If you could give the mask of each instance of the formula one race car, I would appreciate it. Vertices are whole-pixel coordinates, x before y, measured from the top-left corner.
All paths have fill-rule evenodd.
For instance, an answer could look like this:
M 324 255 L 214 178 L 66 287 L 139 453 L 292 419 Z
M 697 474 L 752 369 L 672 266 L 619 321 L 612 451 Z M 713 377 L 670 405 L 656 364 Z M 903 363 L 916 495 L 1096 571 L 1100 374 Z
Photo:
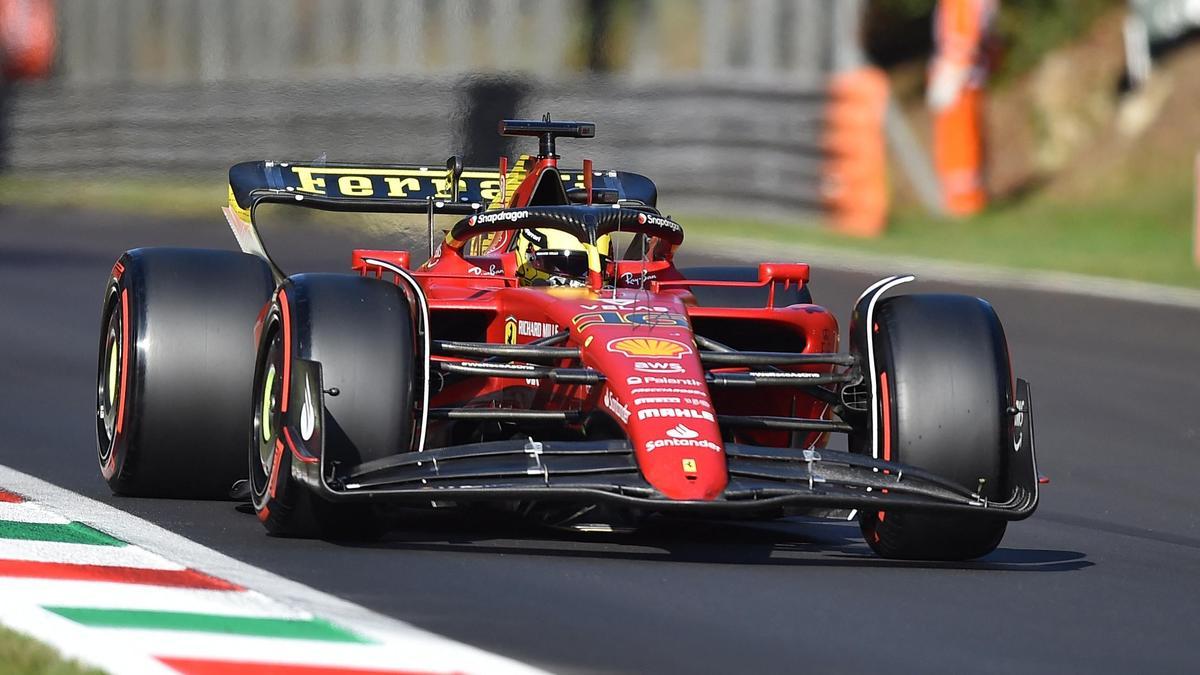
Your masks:
M 1033 514 L 1038 498 L 1029 386 L 1013 378 L 1003 329 L 990 304 L 971 296 L 887 294 L 912 276 L 885 278 L 864 291 L 853 310 L 848 353 L 838 353 L 839 331 L 833 314 L 810 301 L 808 265 L 763 263 L 754 268 L 676 268 L 672 258 L 685 237 L 681 225 L 658 211 L 656 186 L 644 176 L 620 171 L 560 167 L 555 139 L 593 137 L 594 124 L 550 120 L 501 122 L 501 134 L 538 137 L 539 154 L 487 169 L 464 168 L 456 157 L 444 167 L 263 162 L 240 163 L 230 170 L 229 221 L 242 251 L 155 248 L 130 250 L 115 265 L 105 293 L 98 370 L 98 441 L 101 471 L 114 492 L 127 495 L 222 498 L 242 479 L 259 518 L 272 534 L 337 537 L 369 535 L 384 504 L 446 508 L 486 501 L 564 525 L 586 522 L 630 523 L 651 513 L 756 519 L 801 514 L 858 518 L 869 547 L 885 557 L 954 560 L 983 556 L 998 546 L 1008 522 Z M 255 224 L 255 209 L 268 202 L 335 211 L 423 215 L 428 223 L 429 259 L 415 269 L 408 251 L 355 250 L 349 274 L 285 274 L 268 254 Z M 434 240 L 434 221 L 458 217 L 439 242 Z M 846 451 L 827 449 L 832 434 L 847 434 Z

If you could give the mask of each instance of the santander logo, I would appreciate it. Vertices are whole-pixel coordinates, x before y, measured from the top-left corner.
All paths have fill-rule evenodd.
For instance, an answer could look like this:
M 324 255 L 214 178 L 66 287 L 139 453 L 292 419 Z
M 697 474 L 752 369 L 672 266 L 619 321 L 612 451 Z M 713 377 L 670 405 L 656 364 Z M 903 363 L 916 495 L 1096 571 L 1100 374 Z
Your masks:
M 666 435 L 675 439 L 691 439 L 699 437 L 699 433 L 680 423 L 666 432 Z

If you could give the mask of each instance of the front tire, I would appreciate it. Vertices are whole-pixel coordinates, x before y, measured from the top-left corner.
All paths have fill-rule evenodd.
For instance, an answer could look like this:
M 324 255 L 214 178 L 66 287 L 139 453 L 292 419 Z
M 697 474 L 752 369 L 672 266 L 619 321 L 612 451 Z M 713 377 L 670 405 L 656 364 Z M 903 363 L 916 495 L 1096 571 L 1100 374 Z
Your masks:
M 992 500 L 1003 500 L 1008 487 L 1003 484 L 1011 430 L 1012 377 L 1004 331 L 992 307 L 981 299 L 959 295 L 906 295 L 880 301 L 871 330 L 875 332 L 877 384 L 881 406 L 886 406 L 887 427 L 881 430 L 881 458 L 916 466 L 951 480 Z M 1006 530 L 1006 521 L 985 516 L 967 515 L 938 515 L 909 512 L 867 512 L 859 520 L 866 541 L 878 555 L 888 558 L 956 561 L 982 557 L 997 548 Z
M 342 539 L 370 538 L 382 532 L 379 521 L 369 503 L 334 503 L 318 495 L 319 486 L 310 486 L 298 478 L 292 464 L 298 461 L 281 442 L 285 374 L 297 358 L 320 362 L 323 387 L 338 394 L 323 397 L 324 466 L 349 466 L 407 451 L 412 440 L 415 352 L 412 313 L 405 294 L 396 284 L 374 279 L 338 274 L 303 274 L 289 278 L 277 294 L 265 318 L 254 377 L 254 397 L 249 450 L 249 466 L 252 501 L 259 518 L 272 535 Z

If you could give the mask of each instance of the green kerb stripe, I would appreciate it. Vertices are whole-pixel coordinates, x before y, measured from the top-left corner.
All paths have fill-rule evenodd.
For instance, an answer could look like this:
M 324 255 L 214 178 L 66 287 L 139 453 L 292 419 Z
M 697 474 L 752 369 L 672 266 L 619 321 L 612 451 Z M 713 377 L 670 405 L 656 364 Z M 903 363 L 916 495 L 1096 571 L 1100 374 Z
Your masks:
M 67 607 L 44 607 L 49 611 L 84 625 L 96 627 L 186 631 L 240 635 L 261 637 L 357 643 L 371 643 L 367 639 L 320 619 L 294 619 L 250 617 L 163 611 L 125 610 Z
M 41 523 L 34 523 L 0 520 L 0 539 L 11 539 L 112 546 L 125 546 L 125 543 L 87 525 L 77 522 L 65 524 Z

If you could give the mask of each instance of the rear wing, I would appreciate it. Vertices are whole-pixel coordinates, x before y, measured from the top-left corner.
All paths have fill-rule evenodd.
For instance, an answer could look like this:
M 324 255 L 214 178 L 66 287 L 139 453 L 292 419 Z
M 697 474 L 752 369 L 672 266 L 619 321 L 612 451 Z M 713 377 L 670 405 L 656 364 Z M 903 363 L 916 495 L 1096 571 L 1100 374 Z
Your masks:
M 501 188 L 501 171 L 497 168 L 464 168 L 458 158 L 452 156 L 444 167 L 416 165 L 332 164 L 327 163 L 259 161 L 235 164 L 229 171 L 229 203 L 225 215 L 241 250 L 267 261 L 278 283 L 286 276 L 267 252 L 254 224 L 254 211 L 262 203 L 288 204 L 329 211 L 425 214 L 429 217 L 431 255 L 433 243 L 433 218 L 437 215 L 469 215 L 484 210 L 503 207 L 504 196 L 516 188 L 511 183 L 517 176 L 515 171 L 507 174 L 510 185 Z M 656 206 L 657 189 L 647 177 L 634 173 L 608 170 L 593 173 L 592 187 L 616 192 L 618 199 Z M 568 188 L 585 188 L 582 169 L 563 169 L 558 173 Z
M 501 188 L 499 168 L 463 168 L 453 157 L 447 166 L 307 163 L 264 161 L 238 163 L 229 172 L 230 206 L 249 223 L 256 203 L 287 203 L 326 210 L 407 213 L 424 213 L 431 209 L 430 202 L 441 202 L 433 207 L 441 214 L 464 215 L 483 209 L 500 207 Z M 618 199 L 636 201 L 652 206 L 657 202 L 657 189 L 647 177 L 634 173 L 612 170 L 595 172 L 593 187 L 617 191 Z M 561 169 L 560 174 L 567 187 L 584 187 L 582 169 Z

